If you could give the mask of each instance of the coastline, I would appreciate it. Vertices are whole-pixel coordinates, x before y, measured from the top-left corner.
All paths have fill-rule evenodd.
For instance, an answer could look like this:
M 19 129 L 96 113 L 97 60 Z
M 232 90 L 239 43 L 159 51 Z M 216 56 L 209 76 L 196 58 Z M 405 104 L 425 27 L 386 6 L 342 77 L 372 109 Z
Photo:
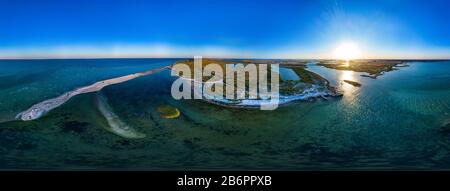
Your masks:
M 404 156 L 412 156 L 420 151 L 426 152 L 426 156 L 442 156 L 441 152 L 448 153 L 448 147 L 440 145 L 449 141 L 450 132 L 440 128 L 448 123 L 448 110 L 442 110 L 448 106 L 449 94 L 448 87 L 450 63 L 438 64 L 410 64 L 410 68 L 388 73 L 377 80 L 361 78 L 358 73 L 352 73 L 354 81 L 362 82 L 364 87 L 357 89 L 340 81 L 353 78 L 340 78 L 343 72 L 309 64 L 307 69 L 328 79 L 331 86 L 340 87 L 346 92 L 342 98 L 327 97 L 329 101 L 319 98 L 306 101 L 297 101 L 280 107 L 274 111 L 262 111 L 258 109 L 236 108 L 229 108 L 208 103 L 201 100 L 172 100 L 167 90 L 173 77 L 169 77 L 170 69 L 159 73 L 112 86 L 100 90 L 108 99 L 108 103 L 119 118 L 128 125 L 147 137 L 140 139 L 123 138 L 106 129 L 111 129 L 95 104 L 96 92 L 77 96 L 33 122 L 11 121 L 1 124 L 4 151 L 9 151 L 5 156 L 12 159 L 3 166 L 13 168 L 21 164 L 28 164 L 32 167 L 51 167 L 59 161 L 64 161 L 61 165 L 90 168 L 129 168 L 129 165 L 116 165 L 107 161 L 115 160 L 150 168 L 217 168 L 217 166 L 231 166 L 239 168 L 261 168 L 270 163 L 267 169 L 301 169 L 314 162 L 320 168 L 332 169 L 342 167 L 343 160 L 349 159 L 346 164 L 358 167 L 375 168 L 387 168 L 392 163 L 378 163 L 385 160 L 398 162 L 395 167 L 402 168 L 409 166 L 428 164 L 432 167 L 448 165 L 440 160 L 430 164 L 420 161 L 406 164 L 400 163 Z M 182 113 L 178 119 L 162 119 L 156 109 L 159 105 L 170 105 L 179 109 Z M 187 158 L 192 162 L 201 160 L 210 162 L 195 166 L 190 163 L 181 163 L 189 154 L 181 155 L 177 153 L 188 153 L 200 150 L 210 150 L 212 153 L 203 153 L 196 158 Z M 375 152 L 386 149 L 392 158 L 384 158 L 388 155 L 374 155 L 365 149 L 371 149 Z M 354 137 L 360 136 L 374 143 L 370 146 L 354 141 Z M 87 152 L 102 153 L 99 157 L 89 155 L 82 161 L 68 159 L 76 159 Z M 278 164 L 280 157 L 284 161 L 299 160 L 308 162 Z M 33 94 L 16 93 L 17 100 L 24 99 Z M 17 152 L 21 145 L 30 145 L 22 154 Z M 235 159 L 216 163 L 212 159 L 226 158 Z M 133 71 L 145 71 L 148 67 L 137 66 Z M 270 159 L 268 162 L 253 163 L 262 158 Z M 429 93 L 410 91 L 412 87 Z M 319 153 L 313 155 L 308 153 L 312 148 Z M 349 147 L 336 146 L 336 140 L 345 145 Z M 46 99 L 41 99 L 27 104 L 29 106 Z M 233 150 L 236 145 L 244 145 L 241 149 Z M 164 92 L 161 94 L 149 95 L 150 92 Z M 97 161 L 86 165 L 83 161 Z M 410 139 L 420 134 L 421 139 Z M 322 161 L 323 157 L 331 157 L 326 161 Z M 91 84 L 83 82 L 80 87 Z M 122 76 L 127 75 L 126 71 L 122 71 Z M 356 158 L 348 158 L 356 153 Z M 331 132 L 333 136 L 322 133 Z M 413 71 L 417 71 L 416 75 L 411 75 Z M 115 156 L 110 159 L 104 156 Z M 78 79 L 83 79 L 82 74 Z
M 253 99 L 246 99 L 235 102 L 224 99 L 207 99 L 203 98 L 202 100 L 212 104 L 230 108 L 241 108 L 256 109 L 265 104 L 268 105 L 272 104 L 276 104 L 280 106 L 285 106 L 296 103 L 298 101 L 310 101 L 318 98 L 328 100 L 328 97 L 340 97 L 344 95 L 336 90 L 321 91 L 316 87 L 310 89 L 310 91 L 301 94 L 285 96 L 279 96 L 278 101 L 272 103 L 271 100 Z M 334 87 L 331 88 L 335 89 Z
M 202 100 L 208 103 L 228 108 L 247 109 L 256 109 L 265 104 L 276 104 L 280 106 L 286 106 L 294 103 L 298 101 L 310 101 L 317 98 L 322 99 L 328 100 L 328 97 L 339 97 L 344 96 L 337 87 L 330 86 L 329 80 L 318 74 L 311 71 L 307 70 L 305 65 L 280 64 L 281 67 L 285 67 L 291 69 L 301 69 L 300 81 L 305 81 L 304 76 L 308 74 L 309 78 L 305 83 L 311 85 L 310 87 L 305 89 L 300 93 L 296 93 L 289 95 L 279 95 L 276 103 L 270 100 L 256 99 L 230 100 L 224 98 L 220 99 L 214 99 L 214 96 L 206 95 L 208 94 L 202 96 Z M 189 79 L 183 78 L 186 80 L 190 80 L 194 83 L 198 83 L 193 79 Z
M 326 97 L 340 97 L 342 94 L 337 87 L 330 86 L 328 80 L 322 76 L 307 69 L 305 62 L 301 62 L 293 61 L 289 62 L 275 61 L 272 60 L 268 61 L 260 61 L 255 63 L 280 63 L 280 66 L 290 69 L 300 77 L 300 80 L 295 81 L 289 80 L 285 81 L 281 80 L 280 82 L 283 87 L 278 98 L 278 105 L 288 105 L 297 101 L 307 101 L 318 98 L 328 99 Z M 16 119 L 26 121 L 38 119 L 50 111 L 62 105 L 73 97 L 77 95 L 99 91 L 107 86 L 122 83 L 140 77 L 156 73 L 162 70 L 171 68 L 172 64 L 164 67 L 105 80 L 67 92 L 60 96 L 40 102 L 32 106 L 28 109 L 16 115 Z M 254 99 L 233 100 L 223 99 L 213 99 L 207 95 L 203 95 L 203 100 L 209 103 L 225 107 L 236 108 L 256 108 L 263 104 L 271 104 L 270 100 Z M 401 62 L 376 62 L 375 66 L 371 66 L 369 70 L 375 70 L 380 73 L 368 72 L 371 77 L 375 77 L 388 71 L 395 70 L 397 65 L 401 67 L 408 66 Z M 222 64 L 230 64 L 237 61 L 221 60 L 207 60 L 206 64 L 216 62 Z M 317 65 L 329 68 L 340 70 L 340 65 L 318 63 Z M 299 89 L 293 88 L 299 85 L 304 86 Z M 248 63 L 252 60 L 244 60 L 241 62 Z M 359 71 L 358 64 L 353 63 Z M 187 61 L 178 61 L 178 63 Z
M 63 104 L 69 100 L 73 97 L 77 95 L 99 91 L 105 87 L 116 84 L 121 83 L 140 77 L 148 75 L 162 71 L 171 67 L 170 65 L 164 67 L 150 70 L 143 72 L 141 72 L 115 78 L 105 80 L 97 82 L 93 84 L 86 86 L 67 92 L 60 96 L 43 101 L 32 106 L 28 109 L 24 111 L 17 114 L 15 118 L 24 121 L 28 121 L 37 119 L 41 117 L 45 114 Z
M 406 67 L 410 66 L 405 61 L 399 60 L 356 60 L 352 61 L 346 61 L 348 62 L 340 61 L 322 61 L 316 64 L 330 69 L 339 70 L 347 70 L 357 72 L 363 72 L 367 74 L 362 74 L 359 76 L 375 79 L 379 76 L 381 76 L 387 72 L 391 72 L 392 71 L 397 70 L 402 67 Z

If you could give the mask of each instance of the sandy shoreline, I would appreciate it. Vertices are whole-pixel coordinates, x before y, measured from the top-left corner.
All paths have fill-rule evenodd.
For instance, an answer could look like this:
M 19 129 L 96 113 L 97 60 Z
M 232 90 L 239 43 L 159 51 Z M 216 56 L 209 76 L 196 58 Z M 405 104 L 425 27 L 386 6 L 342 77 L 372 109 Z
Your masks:
M 99 91 L 107 86 L 121 83 L 140 77 L 156 73 L 165 69 L 169 69 L 173 66 L 169 65 L 164 67 L 127 75 L 115 78 L 105 80 L 67 92 L 55 98 L 49 99 L 31 106 L 30 108 L 16 115 L 16 119 L 27 121 L 38 119 L 50 111 L 62 105 L 73 97 L 77 95 Z M 324 90 L 319 90 L 321 86 L 316 85 L 307 91 L 297 95 L 289 96 L 284 96 L 280 95 L 279 100 L 277 104 L 281 105 L 285 105 L 297 100 L 307 100 L 315 98 L 324 98 L 329 96 L 333 97 L 341 95 L 333 88 L 329 87 Z M 244 100 L 239 103 L 228 103 L 226 100 L 202 99 L 208 102 L 216 105 L 220 105 L 225 107 L 244 108 L 252 108 L 258 106 L 268 100 Z M 327 80 L 321 76 L 317 75 L 317 77 L 324 81 L 326 87 L 329 84 Z
M 100 91 L 102 89 L 107 86 L 121 83 L 140 77 L 156 73 L 169 68 L 172 66 L 166 66 L 164 67 L 150 70 L 143 72 L 131 74 L 124 76 L 119 77 L 105 80 L 97 82 L 93 84 L 76 89 L 68 92 L 58 97 L 46 100 L 42 102 L 38 103 L 34 105 L 28 109 L 18 114 L 15 118 L 25 121 L 34 120 L 39 118 L 48 112 L 57 107 L 58 107 L 66 102 L 71 98 L 77 95 L 94 92 Z

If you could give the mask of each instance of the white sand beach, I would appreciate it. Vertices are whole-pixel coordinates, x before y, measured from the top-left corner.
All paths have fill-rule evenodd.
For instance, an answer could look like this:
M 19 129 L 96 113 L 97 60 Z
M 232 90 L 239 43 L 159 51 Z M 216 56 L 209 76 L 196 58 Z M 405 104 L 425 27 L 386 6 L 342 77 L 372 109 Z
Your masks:
M 46 100 L 42 102 L 38 103 L 34 105 L 28 109 L 16 115 L 16 119 L 19 119 L 25 121 L 34 120 L 39 118 L 48 112 L 57 107 L 63 104 L 76 95 L 88 93 L 95 92 L 99 91 L 105 87 L 108 86 L 121 83 L 140 77 L 156 73 L 169 68 L 172 66 L 165 66 L 165 67 L 154 69 L 147 71 L 128 75 L 96 82 L 96 83 L 86 86 L 68 92 L 58 97 Z

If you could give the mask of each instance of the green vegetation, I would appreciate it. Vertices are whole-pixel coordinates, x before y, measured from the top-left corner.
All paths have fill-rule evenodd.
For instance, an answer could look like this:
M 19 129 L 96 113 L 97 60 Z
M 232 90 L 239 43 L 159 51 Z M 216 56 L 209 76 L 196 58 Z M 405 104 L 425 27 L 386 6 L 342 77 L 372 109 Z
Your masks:
M 369 76 L 365 75 L 365 77 L 372 77 L 376 78 L 376 77 L 381 75 L 385 72 L 390 72 L 388 71 L 396 70 L 395 66 L 399 65 L 403 63 L 403 61 L 389 60 L 357 60 L 353 61 L 346 62 L 342 61 L 322 61 L 317 64 L 318 65 L 333 69 L 340 70 L 348 70 L 358 72 L 365 72 L 372 76 Z
M 241 60 L 242 63 L 246 63 L 263 64 L 278 64 L 286 66 L 305 66 L 308 62 L 309 61 L 303 60 L 292 60 L 288 59 L 284 60 L 268 59 L 255 59 L 253 60 Z
M 321 76 L 310 71 L 306 70 L 306 65 L 307 61 L 299 60 L 235 60 L 237 61 L 218 59 L 202 59 L 202 64 L 203 70 L 206 65 L 211 64 L 218 64 L 223 69 L 224 73 L 224 80 L 225 78 L 225 68 L 227 64 L 238 64 L 236 63 L 249 64 L 251 63 L 256 64 L 277 64 L 277 62 L 281 66 L 293 69 L 294 71 L 301 79 L 300 81 L 306 83 L 316 83 L 323 84 L 326 80 Z M 193 73 L 194 69 L 194 59 L 184 60 L 176 63 L 183 63 L 188 65 Z M 203 77 L 203 81 L 207 80 L 211 77 Z M 268 74 L 269 81 L 270 83 L 270 73 L 268 70 L 267 76 Z M 248 77 L 248 74 L 245 75 Z
M 301 78 L 300 81 L 306 83 L 315 84 L 326 85 L 328 81 L 321 76 L 315 73 L 309 71 L 305 69 L 307 67 L 288 67 L 290 68 Z
M 306 65 L 307 61 L 299 60 L 232 60 L 210 59 L 202 59 L 202 64 L 203 70 L 206 65 L 211 64 L 218 64 L 222 69 L 224 73 L 223 79 L 225 82 L 226 76 L 226 71 L 225 69 L 227 64 L 236 64 L 241 63 L 245 65 L 248 64 L 268 64 L 266 65 L 275 64 L 280 64 L 280 67 L 283 67 L 291 69 L 296 73 L 300 80 L 283 80 L 280 75 L 279 82 L 280 94 L 285 95 L 291 95 L 303 93 L 307 88 L 311 88 L 313 84 L 319 85 L 327 89 L 329 88 L 329 84 L 327 80 L 321 76 L 306 69 L 307 67 Z M 177 62 L 189 65 L 193 77 L 194 65 L 194 60 L 190 59 Z M 267 72 L 268 83 L 270 84 L 271 78 L 271 71 Z M 210 77 L 203 77 L 203 81 L 206 81 L 210 79 Z M 247 81 L 249 78 L 248 73 L 246 73 L 245 76 Z M 237 85 L 237 80 L 235 77 L 235 88 Z M 244 95 L 248 95 L 247 89 Z M 246 87 L 248 87 L 248 83 L 246 81 Z M 223 89 L 225 95 L 226 88 Z M 235 91 L 238 91 L 236 87 Z M 270 70 L 270 66 L 268 69 Z M 236 94 L 239 92 L 235 92 Z
M 157 110 L 160 114 L 162 118 L 171 119 L 177 118 L 179 117 L 181 113 L 180 112 L 177 108 L 171 106 L 165 105 L 163 106 L 159 106 L 157 109 Z
M 207 65 L 212 64 L 218 64 L 222 69 L 222 71 L 225 71 L 226 64 L 235 64 L 232 62 L 219 59 L 209 59 L 205 58 L 203 59 L 202 60 L 202 71 Z M 188 59 L 190 60 L 184 60 L 176 62 L 175 64 L 185 64 L 189 66 L 190 67 L 191 75 L 192 79 L 194 75 L 194 60 L 192 59 Z M 212 77 L 203 76 L 203 81 L 206 81 L 210 79 Z M 223 78 L 224 80 L 225 78 L 225 73 Z

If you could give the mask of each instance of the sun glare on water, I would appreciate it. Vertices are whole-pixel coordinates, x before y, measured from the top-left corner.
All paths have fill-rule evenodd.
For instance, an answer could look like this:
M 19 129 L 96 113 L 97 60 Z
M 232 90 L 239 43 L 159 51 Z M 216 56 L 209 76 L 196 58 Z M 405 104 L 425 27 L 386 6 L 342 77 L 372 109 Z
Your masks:
M 360 58 L 361 54 L 359 49 L 357 45 L 353 43 L 342 43 L 335 49 L 334 54 L 334 59 L 341 60 L 343 60 L 347 62 L 351 60 L 358 59 Z

